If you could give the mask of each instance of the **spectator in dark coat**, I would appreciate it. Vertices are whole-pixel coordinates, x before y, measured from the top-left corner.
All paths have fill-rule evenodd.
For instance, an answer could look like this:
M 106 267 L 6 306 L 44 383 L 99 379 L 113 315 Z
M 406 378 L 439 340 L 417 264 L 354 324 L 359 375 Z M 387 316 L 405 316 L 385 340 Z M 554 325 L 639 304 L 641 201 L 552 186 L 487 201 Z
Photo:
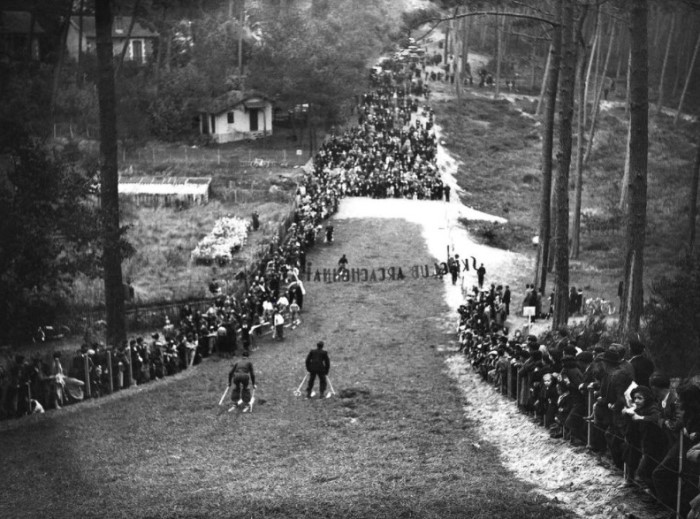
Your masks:
M 314 384 L 316 377 L 319 377 L 320 397 L 323 398 L 326 390 L 327 381 L 326 377 L 330 369 L 330 362 L 328 354 L 324 349 L 324 341 L 318 341 L 316 350 L 311 350 L 308 354 L 305 361 L 306 368 L 309 373 L 309 381 L 307 387 L 307 398 L 311 397 Z
M 659 424 L 659 420 L 661 415 L 659 406 L 652 390 L 645 386 L 637 386 L 631 393 L 633 406 L 627 408 L 623 411 L 631 418 L 632 423 L 637 425 L 638 431 L 638 446 L 641 451 L 641 461 L 637 464 L 636 478 L 647 486 L 653 491 L 652 473 L 664 455 L 668 447 L 664 433 Z
M 644 355 L 645 347 L 640 341 L 632 340 L 630 343 L 630 351 L 632 356 L 629 362 L 632 366 L 634 370 L 634 381 L 640 386 L 645 386 L 649 387 L 649 380 L 655 368 L 654 363 Z
M 682 445 L 679 434 L 676 440 L 652 475 L 653 487 L 657 498 L 668 507 L 675 509 L 678 486 L 679 455 L 684 459 L 681 475 L 682 482 L 680 490 L 681 498 L 681 517 L 685 517 L 688 513 L 690 508 L 690 500 L 697 495 L 698 467 L 698 458 L 692 455 L 689 460 L 685 457 L 690 449 L 700 454 L 699 449 L 692 449 L 700 440 L 700 387 L 690 384 L 678 389 L 678 395 L 682 417 Z

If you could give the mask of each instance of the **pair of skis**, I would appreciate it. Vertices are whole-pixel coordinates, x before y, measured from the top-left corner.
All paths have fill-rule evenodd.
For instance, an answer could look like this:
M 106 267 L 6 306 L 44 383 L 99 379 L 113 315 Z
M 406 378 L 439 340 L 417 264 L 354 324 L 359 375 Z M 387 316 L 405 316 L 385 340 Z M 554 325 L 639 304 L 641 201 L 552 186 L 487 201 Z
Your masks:
M 325 398 L 330 398 L 336 394 L 329 376 L 326 376 L 326 379 L 330 388 L 330 391 L 326 393 Z M 298 388 L 294 391 L 294 395 L 298 397 L 302 394 L 301 390 L 308 377 L 308 372 L 304 377 Z M 315 396 L 315 393 L 312 393 L 311 396 Z
M 228 409 L 228 412 L 231 412 L 235 409 L 241 409 L 241 412 L 248 412 L 252 413 L 255 400 L 255 386 L 251 391 L 251 398 L 249 403 L 245 404 L 242 398 L 237 401 L 237 403 L 232 406 Z M 219 401 L 219 406 L 222 405 L 226 397 L 231 386 L 227 386 Z

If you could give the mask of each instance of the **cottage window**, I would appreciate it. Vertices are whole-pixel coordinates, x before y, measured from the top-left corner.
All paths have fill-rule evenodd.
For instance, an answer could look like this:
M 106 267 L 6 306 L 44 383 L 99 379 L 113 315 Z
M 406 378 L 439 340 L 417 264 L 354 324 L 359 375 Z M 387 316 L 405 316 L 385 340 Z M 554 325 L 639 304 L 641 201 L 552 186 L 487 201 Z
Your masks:
M 234 124 L 234 113 L 232 112 L 228 112 L 227 115 L 227 120 L 228 124 Z
M 142 40 L 131 40 L 131 58 L 138 63 L 144 63 L 143 42 Z

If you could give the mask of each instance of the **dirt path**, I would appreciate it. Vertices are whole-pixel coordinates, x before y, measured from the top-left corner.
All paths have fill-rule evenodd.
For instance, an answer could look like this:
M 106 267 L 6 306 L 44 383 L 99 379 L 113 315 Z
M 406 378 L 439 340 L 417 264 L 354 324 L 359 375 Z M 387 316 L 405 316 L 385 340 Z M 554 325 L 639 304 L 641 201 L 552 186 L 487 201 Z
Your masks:
M 441 345 L 445 351 L 454 352 L 446 357 L 446 370 L 462 390 L 466 403 L 464 407 L 465 416 L 477 423 L 482 437 L 498 445 L 504 465 L 518 477 L 535 485 L 538 492 L 561 503 L 575 513 L 591 518 L 626 517 L 629 512 L 640 518 L 659 517 L 658 510 L 640 499 L 642 494 L 625 487 L 621 476 L 583 449 L 575 450 L 565 442 L 550 439 L 545 430 L 517 412 L 513 402 L 497 394 L 473 372 L 463 356 L 456 354 L 456 343 Z M 501 220 L 496 217 L 464 207 L 455 195 L 450 202 L 345 198 L 335 219 L 372 218 L 398 218 L 421 224 L 423 238 L 435 258 L 445 259 L 448 245 L 451 253 L 458 253 L 461 258 L 474 257 L 477 263 L 484 263 L 487 270 L 486 282 L 512 285 L 523 269 L 530 271 L 534 268 L 532 257 L 477 244 L 457 222 L 460 215 L 472 219 Z M 455 330 L 458 319 L 456 310 L 463 300 L 462 289 L 476 284 L 476 273 L 472 270 L 464 272 L 459 284 L 453 286 L 446 275 L 444 282 L 444 297 L 451 311 L 442 317 L 446 330 Z M 455 175 L 458 163 L 443 146 L 438 146 L 438 163 L 444 182 L 458 191 Z M 512 329 L 523 326 L 523 318 L 512 317 L 507 324 Z

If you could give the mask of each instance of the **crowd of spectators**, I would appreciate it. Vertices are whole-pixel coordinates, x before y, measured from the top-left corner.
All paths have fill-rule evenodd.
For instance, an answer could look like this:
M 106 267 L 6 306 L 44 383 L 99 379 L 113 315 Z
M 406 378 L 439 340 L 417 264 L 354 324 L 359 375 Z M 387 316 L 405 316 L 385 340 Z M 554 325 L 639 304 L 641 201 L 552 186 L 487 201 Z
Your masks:
M 29 359 L 17 354 L 8 366 L 0 366 L 0 418 L 16 417 L 104 395 L 122 389 L 160 379 L 190 368 L 211 354 L 232 355 L 239 349 L 249 351 L 256 337 L 268 329 L 274 339 L 284 340 L 284 326 L 296 326 L 303 309 L 305 290 L 300 274 L 306 269 L 306 253 L 323 235 L 321 223 L 338 210 L 339 200 L 342 196 L 403 197 L 421 199 L 442 199 L 444 189 L 436 163 L 436 144 L 432 111 L 423 108 L 424 123 L 417 117 L 418 103 L 402 85 L 402 77 L 414 73 L 396 66 L 395 71 L 375 79 L 372 91 L 358 98 L 358 125 L 326 140 L 315 157 L 312 170 L 305 173 L 297 188 L 293 212 L 284 231 L 272 238 L 254 268 L 241 274 L 238 292 L 225 294 L 216 282 L 211 284 L 212 304 L 203 309 L 184 304 L 174 323 L 166 317 L 165 326 L 148 338 L 134 337 L 118 347 L 88 340 L 73 354 L 54 353 L 51 357 L 36 355 Z M 259 213 L 252 214 L 253 231 L 259 229 Z M 333 241 L 332 230 L 326 228 L 325 240 Z
M 639 487 L 671 510 L 679 509 L 683 518 L 700 510 L 699 486 L 700 462 L 700 388 L 691 381 L 672 382 L 665 374 L 657 370 L 641 342 L 635 339 L 625 345 L 614 343 L 605 333 L 593 344 L 585 344 L 583 337 L 570 337 L 567 328 L 541 338 L 531 334 L 524 336 L 519 330 L 511 334 L 494 312 L 503 299 L 493 287 L 489 290 L 473 290 L 458 310 L 460 317 L 458 332 L 460 349 L 483 379 L 512 400 L 520 411 L 548 430 L 551 437 L 569 442 L 572 447 L 585 447 L 607 458 L 622 474 L 625 484 Z

